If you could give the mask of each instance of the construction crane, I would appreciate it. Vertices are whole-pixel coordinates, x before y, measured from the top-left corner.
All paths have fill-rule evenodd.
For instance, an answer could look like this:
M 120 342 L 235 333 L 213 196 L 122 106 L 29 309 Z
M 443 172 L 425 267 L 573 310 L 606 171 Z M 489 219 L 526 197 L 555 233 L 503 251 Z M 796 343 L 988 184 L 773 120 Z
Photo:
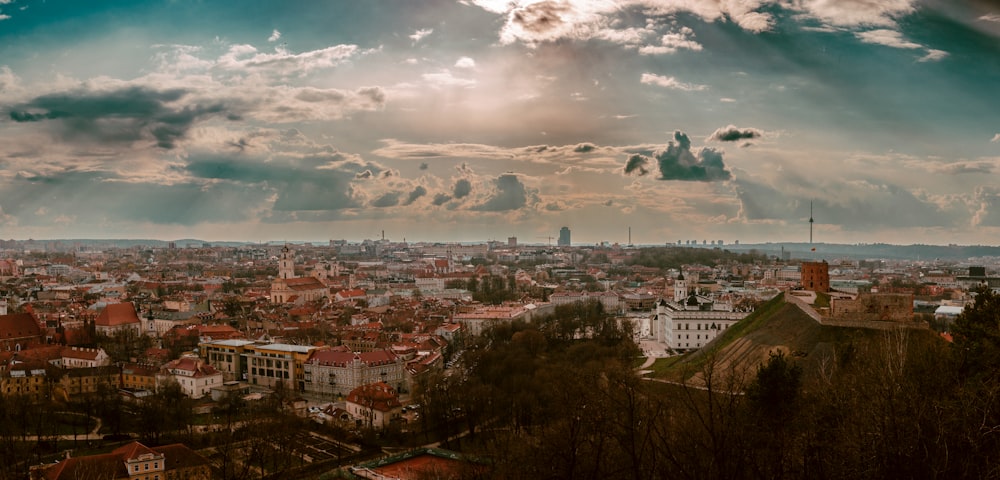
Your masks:
M 549 244 L 547 245 L 551 247 L 551 243 L 554 237 L 550 236 L 539 236 L 535 238 L 543 239 L 547 239 L 548 243 Z

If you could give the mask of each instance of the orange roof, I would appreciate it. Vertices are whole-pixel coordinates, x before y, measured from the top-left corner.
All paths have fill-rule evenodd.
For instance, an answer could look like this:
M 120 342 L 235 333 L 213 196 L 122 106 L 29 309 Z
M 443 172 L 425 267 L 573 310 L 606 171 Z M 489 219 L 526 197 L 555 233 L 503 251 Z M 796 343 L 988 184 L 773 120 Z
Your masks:
M 131 303 L 127 303 L 110 304 L 105 307 L 95 321 L 95 325 L 109 327 L 140 323 L 138 316 L 134 307 Z
M 28 313 L 21 313 L 17 314 L 0 315 L 0 340 L 5 339 L 12 339 L 30 337 L 36 337 L 42 334 L 41 327 L 32 315 Z

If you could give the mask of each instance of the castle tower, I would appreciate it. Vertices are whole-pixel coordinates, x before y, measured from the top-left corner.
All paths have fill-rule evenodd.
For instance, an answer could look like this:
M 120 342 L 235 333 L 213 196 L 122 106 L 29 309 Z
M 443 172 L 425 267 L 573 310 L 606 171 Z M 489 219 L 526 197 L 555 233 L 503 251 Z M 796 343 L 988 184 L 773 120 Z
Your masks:
M 682 270 L 678 276 L 674 284 L 674 302 L 683 302 L 687 297 L 687 285 Z
M 286 244 L 281 250 L 281 254 L 279 258 L 278 277 L 282 279 L 295 278 L 294 267 L 294 253 L 291 251 Z

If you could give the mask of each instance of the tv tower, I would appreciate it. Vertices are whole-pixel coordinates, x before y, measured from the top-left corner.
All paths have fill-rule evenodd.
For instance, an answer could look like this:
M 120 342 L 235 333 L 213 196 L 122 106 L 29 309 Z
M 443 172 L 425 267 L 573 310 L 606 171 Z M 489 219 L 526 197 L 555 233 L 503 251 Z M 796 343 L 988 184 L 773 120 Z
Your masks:
M 810 246 L 813 242 L 813 225 L 814 221 L 813 214 L 813 203 L 811 200 L 810 205 L 810 216 L 809 220 L 810 228 L 810 241 L 809 239 Z

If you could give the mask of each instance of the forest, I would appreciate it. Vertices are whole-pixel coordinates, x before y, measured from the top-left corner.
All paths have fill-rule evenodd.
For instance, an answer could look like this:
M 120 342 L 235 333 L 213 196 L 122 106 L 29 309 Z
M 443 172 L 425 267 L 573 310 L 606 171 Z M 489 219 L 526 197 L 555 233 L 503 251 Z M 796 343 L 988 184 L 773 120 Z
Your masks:
M 665 478 L 699 479 L 852 478 L 1000 478 L 1000 296 L 983 290 L 953 327 L 954 344 L 924 330 L 920 335 L 906 330 L 888 331 L 834 346 L 835 354 L 806 369 L 802 360 L 778 353 L 749 371 L 713 372 L 710 358 L 704 366 L 705 386 L 644 380 L 634 373 L 636 352 L 629 327 L 607 318 L 596 304 L 561 307 L 556 315 L 536 323 L 516 323 L 496 328 L 470 348 L 455 374 L 430 380 L 421 391 L 428 412 L 425 421 L 440 428 L 467 429 L 469 433 L 456 448 L 490 465 L 489 469 L 468 469 L 467 478 L 634 479 Z M 448 419 L 462 419 L 461 427 Z

